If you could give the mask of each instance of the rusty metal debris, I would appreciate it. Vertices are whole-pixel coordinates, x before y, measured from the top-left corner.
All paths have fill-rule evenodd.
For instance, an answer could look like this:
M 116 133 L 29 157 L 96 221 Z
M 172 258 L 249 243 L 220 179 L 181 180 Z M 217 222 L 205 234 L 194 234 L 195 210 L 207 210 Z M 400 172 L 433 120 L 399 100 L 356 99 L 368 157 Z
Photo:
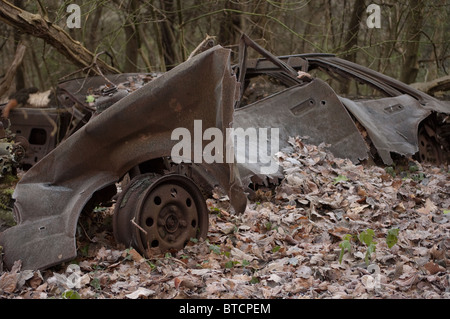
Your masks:
M 206 237 L 208 225 L 208 213 L 203 199 L 218 185 L 229 196 L 231 205 L 237 213 L 245 210 L 247 199 L 244 191 L 251 193 L 250 185 L 278 179 L 281 173 L 261 174 L 261 162 L 176 164 L 170 158 L 172 148 L 176 142 L 171 139 L 171 131 L 182 126 L 193 133 L 195 120 L 202 120 L 204 127 L 218 128 L 223 132 L 229 128 L 279 128 L 279 149 L 289 147 L 288 138 L 292 136 L 309 137 L 308 142 L 314 144 L 326 143 L 335 156 L 349 158 L 354 162 L 379 158 L 383 164 L 391 165 L 393 153 L 439 163 L 447 162 L 450 151 L 449 138 L 449 105 L 382 74 L 327 54 L 303 54 L 278 57 L 265 50 L 244 35 L 241 42 L 239 63 L 232 67 L 230 63 L 230 51 L 217 46 L 191 58 L 176 68 L 164 74 L 124 74 L 105 77 L 100 76 L 63 82 L 58 87 L 59 108 L 14 110 L 10 116 L 13 134 L 27 137 L 23 142 L 24 164 L 32 166 L 17 186 L 14 194 L 17 225 L 0 234 L 0 245 L 4 247 L 6 267 L 11 267 L 16 260 L 22 260 L 23 268 L 36 269 L 45 268 L 76 257 L 75 230 L 80 213 L 96 203 L 107 201 L 116 194 L 116 182 L 129 180 L 115 202 L 114 233 L 117 241 L 137 248 L 142 252 L 152 248 L 164 250 L 181 248 L 191 237 Z M 336 93 L 329 79 L 350 79 L 367 85 L 383 96 L 375 98 L 354 98 Z M 249 157 L 248 150 L 234 147 L 235 156 Z M 248 59 L 248 48 L 253 48 L 262 58 Z M 320 78 L 319 71 L 328 74 L 330 78 Z M 38 124 L 40 116 L 44 115 L 47 122 Z M 258 78 L 265 80 L 258 92 Z
M 329 72 L 336 72 L 346 77 L 352 77 L 355 81 L 369 85 L 377 91 L 384 92 L 385 97 L 374 99 L 361 98 L 355 99 L 340 97 L 343 104 L 352 115 L 363 125 L 383 162 L 390 166 L 393 162 L 390 154 L 395 153 L 406 156 L 412 156 L 420 151 L 418 139 L 419 126 L 428 121 L 437 114 L 447 114 L 447 119 L 436 125 L 443 131 L 434 131 L 439 142 L 445 140 L 444 134 L 450 134 L 448 116 L 450 112 L 450 102 L 441 101 L 392 78 L 356 64 L 336 57 L 311 57 L 307 58 L 310 68 L 321 68 Z M 439 160 L 435 158 L 434 163 L 439 164 L 448 161 L 444 157 L 450 154 L 449 142 L 438 145 L 442 155 L 447 154 Z
M 84 207 L 94 201 L 109 198 L 115 193 L 115 183 L 130 171 L 140 174 L 146 165 L 157 168 L 157 172 L 164 173 L 164 158 L 169 157 L 175 142 L 171 140 L 171 132 L 178 127 L 192 128 L 195 119 L 202 119 L 205 126 L 218 128 L 224 130 L 232 122 L 235 99 L 238 88 L 236 79 L 231 73 L 230 52 L 220 47 L 216 47 L 191 59 L 187 62 L 155 79 L 145 86 L 121 99 L 111 107 L 92 119 L 31 168 L 16 187 L 14 195 L 15 201 L 14 213 L 18 224 L 0 234 L 0 244 L 4 249 L 6 266 L 11 267 L 16 260 L 22 260 L 23 269 L 39 269 L 58 264 L 76 257 L 75 235 L 78 218 Z M 234 164 L 222 163 L 192 165 L 190 175 L 197 185 L 217 185 L 222 187 L 229 196 L 231 204 L 238 213 L 245 209 L 247 200 L 241 186 Z M 183 193 L 190 192 L 190 177 L 170 176 L 167 184 L 175 187 L 181 182 L 179 191 Z M 196 222 L 201 235 L 205 234 L 204 213 L 200 213 Z M 191 195 L 193 206 L 198 204 L 198 190 Z M 173 224 L 178 213 L 170 214 Z M 168 230 L 174 230 L 174 226 L 167 225 Z
M 303 54 L 275 57 L 244 36 L 245 42 L 265 58 L 250 60 L 242 58 L 237 68 L 246 74 L 241 76 L 242 92 L 251 78 L 262 75 L 269 75 L 285 86 L 282 90 L 258 102 L 246 106 L 236 111 L 235 121 L 245 122 L 252 121 L 257 124 L 282 127 L 286 134 L 292 136 L 309 136 L 311 144 L 328 143 L 334 155 L 350 159 L 355 162 L 368 158 L 376 153 L 387 166 L 392 164 L 391 152 L 410 157 L 420 152 L 419 159 L 432 161 L 437 164 L 448 161 L 450 152 L 449 138 L 450 132 L 450 102 L 439 100 L 396 80 L 365 67 L 339 58 L 330 54 Z M 338 81 L 352 80 L 357 84 L 365 84 L 378 93 L 383 98 L 348 98 L 336 93 L 337 87 L 332 88 L 318 76 L 313 80 L 299 81 L 294 71 L 306 73 L 317 71 L 327 74 Z M 363 147 L 361 134 L 354 123 L 362 125 L 367 132 L 370 140 L 369 144 L 373 144 L 374 150 L 370 154 L 370 145 Z M 421 148 L 419 148 L 419 132 L 421 137 Z M 240 119 L 241 114 L 245 116 L 245 120 Z

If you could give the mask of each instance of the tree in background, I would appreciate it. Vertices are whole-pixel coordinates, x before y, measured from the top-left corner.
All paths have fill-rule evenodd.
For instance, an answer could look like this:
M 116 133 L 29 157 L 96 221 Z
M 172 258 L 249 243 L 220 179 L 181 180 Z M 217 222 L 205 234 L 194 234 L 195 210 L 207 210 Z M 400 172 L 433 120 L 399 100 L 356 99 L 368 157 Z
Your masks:
M 5 74 L 15 55 L 19 40 L 25 41 L 27 48 L 22 64 L 23 82 L 17 72 L 17 86 L 37 86 L 44 89 L 55 85 L 59 79 L 78 70 L 97 73 L 94 63 L 103 73 L 165 71 L 184 61 L 187 57 L 207 35 L 215 36 L 216 42 L 236 52 L 240 33 L 245 33 L 264 47 L 279 55 L 314 52 L 329 52 L 397 78 L 407 83 L 429 81 L 448 74 L 450 53 L 450 4 L 445 0 L 424 1 L 416 0 L 395 1 L 385 0 L 381 3 L 381 29 L 370 29 L 366 23 L 368 15 L 366 9 L 372 0 L 257 0 L 253 1 L 241 0 L 89 0 L 83 1 L 71 0 L 23 1 L 0 1 L 0 47 L 1 75 Z M 68 16 L 67 7 L 73 3 L 80 5 L 81 28 L 68 28 L 67 23 Z M 16 9 L 20 3 L 21 12 Z
M 424 21 L 424 1 L 416 0 L 409 0 L 410 7 L 410 11 L 406 20 L 405 35 L 406 39 L 405 40 L 404 50 L 405 54 L 403 64 L 401 69 L 400 78 L 401 81 L 409 84 L 414 82 L 417 76 L 419 69 L 418 60 L 421 35 Z

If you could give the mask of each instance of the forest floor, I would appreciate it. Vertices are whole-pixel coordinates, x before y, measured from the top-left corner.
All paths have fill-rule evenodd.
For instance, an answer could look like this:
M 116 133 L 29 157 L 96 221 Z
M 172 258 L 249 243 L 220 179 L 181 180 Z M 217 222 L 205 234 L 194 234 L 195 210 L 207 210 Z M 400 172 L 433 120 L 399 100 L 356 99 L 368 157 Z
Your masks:
M 318 147 L 305 144 L 299 139 L 291 139 L 292 151 L 278 154 L 286 176 L 279 186 L 270 189 L 257 191 L 257 198 L 249 203 L 246 211 L 241 215 L 230 214 L 226 198 L 212 198 L 207 201 L 210 212 L 210 224 L 207 240 L 193 240 L 183 249 L 175 253 L 157 254 L 145 259 L 132 249 L 116 246 L 112 235 L 111 218 L 112 208 L 98 208 L 95 213 L 80 220 L 77 238 L 78 256 L 71 265 L 65 264 L 42 271 L 21 270 L 20 261 L 9 271 L 0 271 L 0 299 L 25 298 L 45 299 L 50 298 L 110 298 L 163 298 L 167 299 L 178 298 L 307 298 L 318 299 L 347 298 L 416 299 L 441 298 L 450 299 L 450 181 L 449 166 L 438 167 L 410 161 L 408 165 L 384 168 L 373 165 L 354 165 L 349 161 L 333 157 L 322 144 Z

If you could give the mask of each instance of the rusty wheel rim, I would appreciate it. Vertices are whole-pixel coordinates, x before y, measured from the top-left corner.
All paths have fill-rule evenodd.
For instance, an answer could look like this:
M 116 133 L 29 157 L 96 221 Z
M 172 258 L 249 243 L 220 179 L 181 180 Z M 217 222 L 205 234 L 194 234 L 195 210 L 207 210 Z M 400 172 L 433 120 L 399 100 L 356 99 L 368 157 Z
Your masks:
M 178 250 L 184 247 L 191 238 L 205 238 L 208 230 L 208 211 L 202 193 L 192 180 L 182 175 L 172 174 L 161 177 L 151 174 L 136 176 L 121 194 L 116 205 L 113 224 L 116 240 L 124 244 L 133 246 L 144 254 L 151 248 L 164 252 L 170 250 Z

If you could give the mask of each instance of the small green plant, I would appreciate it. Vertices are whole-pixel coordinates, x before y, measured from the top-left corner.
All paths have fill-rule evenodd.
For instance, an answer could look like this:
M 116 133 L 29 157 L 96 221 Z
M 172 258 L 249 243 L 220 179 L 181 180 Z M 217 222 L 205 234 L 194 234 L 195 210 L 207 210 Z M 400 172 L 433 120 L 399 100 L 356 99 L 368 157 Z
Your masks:
M 334 185 L 335 185 L 341 182 L 349 181 L 348 180 L 348 178 L 347 177 L 343 175 L 339 175 L 338 177 L 334 178 L 333 186 Z
M 232 268 L 236 265 L 240 263 L 237 261 L 230 260 L 225 263 L 225 268 L 231 269 Z
M 398 242 L 398 238 L 399 230 L 398 228 L 394 228 L 389 230 L 386 238 L 386 242 L 389 248 L 391 248 Z
M 218 255 L 222 254 L 221 253 L 221 249 L 220 246 L 211 244 L 209 247 L 209 250 L 213 252 Z
M 412 174 L 408 176 L 412 179 L 412 180 L 416 182 L 420 182 L 424 180 L 426 176 L 425 175 L 424 173 L 420 172 L 416 174 Z
M 89 244 L 87 244 L 85 245 L 80 247 L 80 255 L 84 257 L 88 257 L 89 255 Z
M 81 299 L 81 297 L 78 292 L 77 292 L 73 290 L 66 290 L 62 295 L 62 299 Z
M 387 166 L 389 167 L 385 167 L 385 170 L 387 174 L 391 175 L 391 177 L 395 178 L 396 176 L 395 168 L 392 166 Z
M 375 234 L 372 229 L 367 229 L 360 233 L 357 237 L 361 243 L 367 245 L 367 250 L 365 256 L 365 261 L 366 265 L 369 265 L 371 255 L 376 249 L 376 243 L 373 239 Z M 352 246 L 351 241 L 353 236 L 349 234 L 343 235 L 343 239 L 340 243 L 339 246 L 341 249 L 339 257 L 339 263 L 342 263 L 343 255 L 344 257 L 345 252 L 351 253 Z M 389 230 L 388 229 L 388 233 L 386 237 L 386 242 L 389 248 L 392 248 L 398 241 L 399 228 L 394 228 Z
M 153 263 L 148 260 L 149 261 L 146 261 L 149 266 L 150 266 L 151 270 L 155 270 L 157 266 Z
M 97 291 L 101 291 L 102 290 L 100 282 L 101 281 L 97 278 L 93 278 L 90 283 L 90 285 L 93 289 Z
M 359 234 L 358 239 L 367 246 L 367 250 L 365 255 L 365 259 L 366 265 L 369 265 L 370 261 L 370 257 L 373 252 L 375 252 L 376 248 L 376 243 L 373 239 L 374 235 L 374 231 L 371 229 L 367 229 Z
M 172 258 L 172 254 L 170 252 L 166 252 L 165 254 L 165 258 Z
M 272 252 L 274 253 L 278 252 L 281 248 L 281 247 L 277 245 L 278 246 L 276 246 L 272 248 Z
M 343 236 L 343 240 L 339 245 L 339 246 L 341 249 L 339 257 L 339 263 L 342 263 L 343 255 L 344 257 L 345 251 L 346 251 L 350 253 L 351 251 L 351 243 L 352 235 L 348 234 L 347 234 Z

